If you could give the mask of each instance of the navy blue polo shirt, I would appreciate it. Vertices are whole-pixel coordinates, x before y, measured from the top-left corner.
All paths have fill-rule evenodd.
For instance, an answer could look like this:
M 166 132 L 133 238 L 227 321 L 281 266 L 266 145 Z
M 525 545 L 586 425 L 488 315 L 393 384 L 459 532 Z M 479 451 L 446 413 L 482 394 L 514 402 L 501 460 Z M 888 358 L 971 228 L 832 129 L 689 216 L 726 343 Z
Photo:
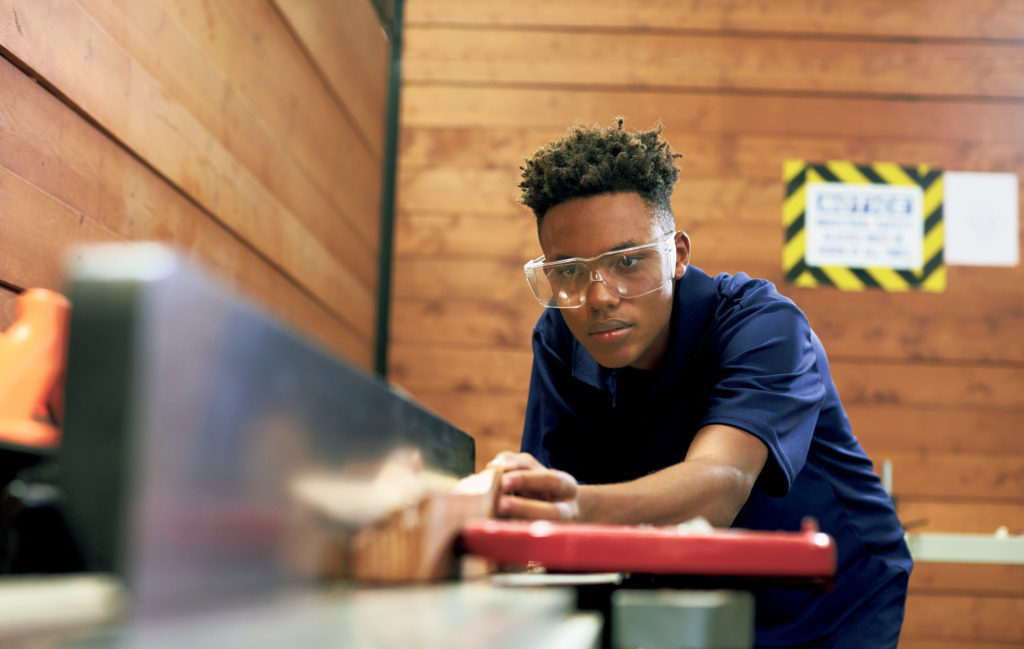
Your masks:
M 799 308 L 770 283 L 741 274 L 711 277 L 692 265 L 675 285 L 670 338 L 665 358 L 655 371 L 602 368 L 573 336 L 558 309 L 545 309 L 533 332 L 534 359 L 522 446 L 547 466 L 567 471 L 582 483 L 611 483 L 632 480 L 682 461 L 697 430 L 712 423 L 737 427 L 759 438 L 768 447 L 769 457 L 749 499 L 732 524 L 737 529 L 798 531 L 803 518 L 810 515 L 835 539 L 838 555 L 835 584 L 830 590 L 774 589 L 757 590 L 757 646 L 792 646 L 824 637 L 873 598 L 887 595 L 885 588 L 904 588 L 912 564 L 894 508 L 851 428 L 832 380 L 825 351 Z

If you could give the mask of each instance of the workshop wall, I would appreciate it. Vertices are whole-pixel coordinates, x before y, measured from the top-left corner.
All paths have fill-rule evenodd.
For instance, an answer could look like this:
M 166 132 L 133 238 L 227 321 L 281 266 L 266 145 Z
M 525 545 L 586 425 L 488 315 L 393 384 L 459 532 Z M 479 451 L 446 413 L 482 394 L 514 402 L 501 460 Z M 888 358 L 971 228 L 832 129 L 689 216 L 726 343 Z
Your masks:
M 938 294 L 794 288 L 782 277 L 782 163 L 785 158 L 928 163 L 954 170 L 1024 173 L 1024 5 L 986 0 L 837 3 L 815 0 L 782 3 L 612 0 L 481 2 L 473 0 L 409 0 L 407 5 L 390 378 L 477 439 L 479 464 L 501 449 L 518 449 L 530 369 L 530 332 L 540 310 L 529 293 L 520 266 L 539 253 L 533 216 L 516 202 L 521 159 L 577 121 L 606 124 L 622 114 L 633 129 L 664 121 L 664 135 L 683 156 L 674 202 L 678 225 L 693 237 L 692 263 L 711 273 L 744 271 L 774 281 L 805 310 L 830 353 L 835 379 L 857 433 L 877 465 L 891 458 L 899 512 L 905 524 L 921 530 L 992 533 L 998 526 L 1024 527 L 1024 268 L 949 267 L 947 291 Z M 914 574 L 903 647 L 1002 647 L 1024 642 L 1024 571 L 1006 566 L 919 565 Z
M 373 362 L 381 165 L 387 90 L 388 43 L 370 0 L 323 4 L 285 0 L 229 0 L 207 3 L 184 0 L 120 1 L 100 0 L 1 0 L 0 5 L 0 315 L 0 328 L 13 319 L 12 293 L 31 286 L 62 287 L 61 257 L 69 244 L 98 240 L 158 240 L 176 245 L 232 285 L 301 330 L 367 370 Z

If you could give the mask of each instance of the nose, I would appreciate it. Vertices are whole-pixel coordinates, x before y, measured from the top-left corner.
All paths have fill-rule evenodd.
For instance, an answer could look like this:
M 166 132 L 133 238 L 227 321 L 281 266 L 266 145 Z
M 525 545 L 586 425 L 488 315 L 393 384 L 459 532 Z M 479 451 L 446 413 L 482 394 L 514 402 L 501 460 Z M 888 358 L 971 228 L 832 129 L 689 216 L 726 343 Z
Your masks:
M 600 309 L 615 305 L 619 302 L 620 298 L 619 294 L 609 286 L 606 280 L 602 277 L 597 269 L 591 269 L 589 281 L 585 291 L 586 302 L 591 308 Z

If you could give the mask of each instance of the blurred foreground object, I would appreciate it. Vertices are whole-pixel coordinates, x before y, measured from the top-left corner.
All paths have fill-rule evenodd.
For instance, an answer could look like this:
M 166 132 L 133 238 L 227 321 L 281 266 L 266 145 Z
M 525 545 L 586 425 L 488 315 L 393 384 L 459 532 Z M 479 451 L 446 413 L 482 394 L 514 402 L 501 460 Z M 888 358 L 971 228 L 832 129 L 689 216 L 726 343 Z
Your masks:
M 73 305 L 69 338 L 65 432 L 58 457 L 68 519 L 89 571 L 113 573 L 125 579 L 135 613 L 145 615 L 252 598 L 326 576 L 310 558 L 305 540 L 311 529 L 307 502 L 298 501 L 297 484 L 336 484 L 362 472 L 371 476 L 398 448 L 416 451 L 426 471 L 457 478 L 473 472 L 474 444 L 468 435 L 295 332 L 225 288 L 170 248 L 153 244 L 92 245 L 74 252 L 67 293 Z
M 60 429 L 47 421 L 52 416 L 58 419 L 62 416 L 63 405 L 61 384 L 65 368 L 69 303 L 65 297 L 53 291 L 37 288 L 28 290 L 18 296 L 16 303 L 16 320 L 6 333 L 0 334 L 0 441 L 21 446 L 51 448 L 60 442 Z
M 456 539 L 463 527 L 471 521 L 493 518 L 500 485 L 500 470 L 486 470 L 459 480 L 447 475 L 424 469 L 417 453 L 401 448 L 388 457 L 372 476 L 363 471 L 352 471 L 331 475 L 311 473 L 296 475 L 289 486 L 302 522 L 296 527 L 289 553 L 291 565 L 301 572 L 317 578 L 351 578 L 364 583 L 409 583 L 438 580 L 458 576 Z

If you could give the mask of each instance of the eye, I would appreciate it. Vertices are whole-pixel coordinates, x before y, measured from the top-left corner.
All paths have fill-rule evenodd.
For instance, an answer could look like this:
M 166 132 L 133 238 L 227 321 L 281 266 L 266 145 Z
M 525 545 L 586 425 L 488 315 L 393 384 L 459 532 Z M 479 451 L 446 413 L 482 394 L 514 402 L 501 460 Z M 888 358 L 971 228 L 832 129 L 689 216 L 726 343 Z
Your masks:
M 624 254 L 618 257 L 616 263 L 616 267 L 623 269 L 629 269 L 642 262 L 646 255 L 643 253 L 634 253 L 630 254 Z
M 551 270 L 550 276 L 554 279 L 561 280 L 570 280 L 577 276 L 579 272 L 578 264 L 569 263 L 564 265 L 558 266 Z

